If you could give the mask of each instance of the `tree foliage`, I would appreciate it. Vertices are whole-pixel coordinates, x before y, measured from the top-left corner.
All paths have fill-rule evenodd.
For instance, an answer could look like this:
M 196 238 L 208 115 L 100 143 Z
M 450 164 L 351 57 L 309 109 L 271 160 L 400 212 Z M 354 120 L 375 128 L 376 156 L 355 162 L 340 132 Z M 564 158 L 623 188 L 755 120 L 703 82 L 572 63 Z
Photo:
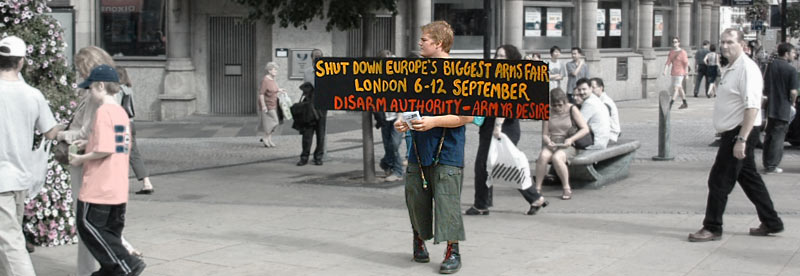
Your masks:
M 746 9 L 746 19 L 751 22 L 756 20 L 760 20 L 765 21 L 769 19 L 770 4 L 768 0 L 755 0 L 752 6 L 748 6 Z
M 316 19 L 328 19 L 326 30 L 331 31 L 334 27 L 340 30 L 346 30 L 360 27 L 361 17 L 373 11 L 384 9 L 396 14 L 396 0 L 274 0 L 229 0 L 237 3 L 248 6 L 250 10 L 249 19 L 254 20 L 263 19 L 269 24 L 279 23 L 280 27 L 285 28 L 289 26 L 307 28 L 307 24 Z
M 800 2 L 796 2 L 787 5 L 787 19 L 788 23 L 787 28 L 791 29 L 790 35 L 796 38 L 800 38 Z

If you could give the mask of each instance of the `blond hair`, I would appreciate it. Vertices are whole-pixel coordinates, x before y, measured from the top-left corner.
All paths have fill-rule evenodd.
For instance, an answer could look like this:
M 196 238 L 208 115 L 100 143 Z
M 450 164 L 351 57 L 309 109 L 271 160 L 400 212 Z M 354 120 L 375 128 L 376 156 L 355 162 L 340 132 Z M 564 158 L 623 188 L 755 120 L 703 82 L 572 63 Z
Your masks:
M 117 71 L 121 85 L 126 85 L 124 86 L 132 87 L 132 85 L 128 74 L 125 68 L 124 67 L 116 66 L 115 69 Z
M 92 69 L 97 66 L 104 64 L 114 67 L 116 67 L 112 57 L 104 50 L 95 46 L 88 46 L 79 50 L 75 56 L 74 61 L 75 66 L 78 71 L 79 75 L 84 78 L 88 77 Z
M 435 21 L 421 27 L 423 34 L 428 34 L 435 44 L 441 43 L 442 52 L 449 53 L 450 49 L 452 46 L 454 39 L 454 33 L 451 26 L 445 21 Z

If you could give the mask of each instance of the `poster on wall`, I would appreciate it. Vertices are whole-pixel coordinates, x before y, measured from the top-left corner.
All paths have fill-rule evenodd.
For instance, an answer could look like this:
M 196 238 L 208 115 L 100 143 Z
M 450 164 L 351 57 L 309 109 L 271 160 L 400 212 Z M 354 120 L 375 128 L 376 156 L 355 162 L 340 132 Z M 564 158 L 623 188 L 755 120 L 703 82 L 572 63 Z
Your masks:
M 531 7 L 525 7 L 525 24 L 524 37 L 537 37 L 541 36 L 541 8 Z
M 312 67 L 313 60 L 311 57 L 311 53 L 314 49 L 290 49 L 289 56 L 289 79 L 303 79 L 306 69 Z
M 561 37 L 562 35 L 563 23 L 562 8 L 548 8 L 547 23 L 547 31 L 546 36 L 551 37 Z
M 604 9 L 599 9 L 597 10 L 596 23 L 596 27 L 597 31 L 596 32 L 596 36 L 600 37 L 604 37 L 605 35 L 605 28 L 606 18 L 605 20 L 606 10 Z
M 663 21 L 663 15 L 661 14 L 655 14 L 654 17 L 654 35 L 655 37 L 659 37 L 663 35 L 663 30 L 664 26 Z
M 609 35 L 612 36 L 621 36 L 621 28 L 622 22 L 621 9 L 610 9 L 609 24 L 610 24 L 609 29 Z

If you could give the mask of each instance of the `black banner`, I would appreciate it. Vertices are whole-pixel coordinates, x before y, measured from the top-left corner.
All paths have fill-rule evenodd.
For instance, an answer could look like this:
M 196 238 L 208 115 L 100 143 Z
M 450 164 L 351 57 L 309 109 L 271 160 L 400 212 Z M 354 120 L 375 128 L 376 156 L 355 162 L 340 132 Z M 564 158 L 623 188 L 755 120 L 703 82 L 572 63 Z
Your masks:
M 499 117 L 544 120 L 549 119 L 549 78 L 547 65 L 540 61 L 481 60 L 475 59 L 419 59 L 385 58 L 321 58 L 314 61 L 315 79 L 314 105 L 319 109 L 394 112 L 418 111 L 423 115 L 457 115 Z

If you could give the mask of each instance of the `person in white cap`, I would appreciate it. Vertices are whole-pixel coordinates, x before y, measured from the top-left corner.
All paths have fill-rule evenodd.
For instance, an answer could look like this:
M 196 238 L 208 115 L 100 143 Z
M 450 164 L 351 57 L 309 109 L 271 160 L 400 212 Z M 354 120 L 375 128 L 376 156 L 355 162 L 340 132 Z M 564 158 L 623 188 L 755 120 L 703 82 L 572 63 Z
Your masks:
M 0 133 L 4 134 L 0 142 L 0 201 L 0 270 L 0 275 L 26 276 L 35 274 L 29 255 L 26 249 L 21 225 L 23 215 L 25 194 L 30 185 L 29 161 L 33 153 L 34 130 L 41 132 L 49 139 L 53 140 L 64 127 L 57 125 L 47 102 L 41 92 L 22 81 L 19 74 L 24 65 L 27 48 L 23 40 L 15 36 L 10 36 L 0 40 L 0 119 Z

